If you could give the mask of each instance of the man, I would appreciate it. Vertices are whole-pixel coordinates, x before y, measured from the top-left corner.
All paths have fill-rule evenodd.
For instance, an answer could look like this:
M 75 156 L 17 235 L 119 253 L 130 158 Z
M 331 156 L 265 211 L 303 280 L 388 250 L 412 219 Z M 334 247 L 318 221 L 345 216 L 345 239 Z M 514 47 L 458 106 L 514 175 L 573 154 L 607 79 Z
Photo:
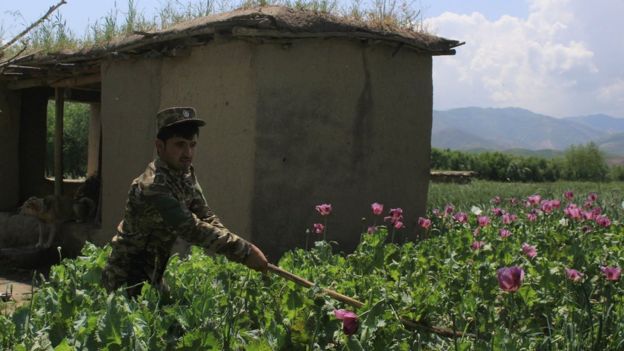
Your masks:
M 110 292 L 126 284 L 129 296 L 136 296 L 140 291 L 143 283 L 148 281 L 159 288 L 163 288 L 162 278 L 176 238 L 180 237 L 193 244 L 201 246 L 210 251 L 225 255 L 229 259 L 241 263 L 253 269 L 264 272 L 268 263 L 263 253 L 255 246 L 229 231 L 207 205 L 200 186 L 197 181 L 192 164 L 200 128 L 206 123 L 197 117 L 195 109 L 191 107 L 174 107 L 165 109 L 157 113 L 158 133 L 155 143 L 158 157 L 148 165 L 144 173 L 132 182 L 126 204 L 124 217 L 117 229 L 118 233 L 112 239 L 112 251 L 102 275 L 103 284 Z

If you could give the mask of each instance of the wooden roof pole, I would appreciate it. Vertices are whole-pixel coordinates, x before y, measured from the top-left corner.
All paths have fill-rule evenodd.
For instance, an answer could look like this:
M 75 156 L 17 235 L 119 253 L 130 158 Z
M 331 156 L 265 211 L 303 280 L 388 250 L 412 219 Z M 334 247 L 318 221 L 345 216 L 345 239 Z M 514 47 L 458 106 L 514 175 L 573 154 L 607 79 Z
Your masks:
M 63 191 L 63 132 L 64 98 L 64 88 L 55 88 L 55 123 L 54 146 L 54 194 L 58 196 L 62 195 Z

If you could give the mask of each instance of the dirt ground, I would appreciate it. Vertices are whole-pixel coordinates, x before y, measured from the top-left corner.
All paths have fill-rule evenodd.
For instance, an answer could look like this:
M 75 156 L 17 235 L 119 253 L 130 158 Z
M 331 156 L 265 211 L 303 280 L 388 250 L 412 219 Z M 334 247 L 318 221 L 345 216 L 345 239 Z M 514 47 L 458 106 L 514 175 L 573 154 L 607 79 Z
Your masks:
M 17 307 L 30 301 L 32 290 L 31 284 L 33 271 L 32 270 L 12 269 L 0 269 L 0 296 L 8 294 L 12 295 L 6 302 L 0 301 L 0 313 L 5 312 L 10 313 Z

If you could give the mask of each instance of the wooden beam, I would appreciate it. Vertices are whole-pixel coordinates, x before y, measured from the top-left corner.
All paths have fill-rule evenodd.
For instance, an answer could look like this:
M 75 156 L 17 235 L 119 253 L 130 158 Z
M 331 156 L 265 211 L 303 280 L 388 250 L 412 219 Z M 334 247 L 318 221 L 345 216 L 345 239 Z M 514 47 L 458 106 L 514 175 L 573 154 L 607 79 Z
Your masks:
M 61 196 L 63 192 L 63 156 L 62 152 L 63 148 L 63 127 L 64 105 L 64 88 L 55 88 L 55 105 L 56 109 L 55 114 L 55 127 L 54 150 L 54 174 L 55 178 L 54 187 L 54 195 Z
M 430 54 L 436 50 L 429 48 L 424 45 L 396 35 L 382 35 L 374 33 L 360 32 L 316 32 L 312 33 L 308 32 L 294 32 L 274 30 L 269 30 L 241 27 L 234 27 L 231 34 L 236 37 L 274 38 L 282 39 L 286 38 L 291 39 L 336 38 L 341 38 L 361 40 L 376 40 L 382 42 L 396 42 L 401 43 L 417 51 Z
M 68 88 L 97 83 L 101 82 L 101 78 L 100 73 L 86 76 L 77 76 L 69 78 L 61 79 L 53 81 L 50 81 L 50 86 L 57 88 Z
M 69 78 L 65 77 L 61 78 L 48 78 L 44 77 L 19 80 L 14 81 L 7 84 L 8 89 L 13 90 L 17 90 L 35 87 L 43 87 L 48 86 L 52 87 L 69 88 L 98 83 L 101 81 L 101 77 L 99 73 L 95 74 L 71 77 Z

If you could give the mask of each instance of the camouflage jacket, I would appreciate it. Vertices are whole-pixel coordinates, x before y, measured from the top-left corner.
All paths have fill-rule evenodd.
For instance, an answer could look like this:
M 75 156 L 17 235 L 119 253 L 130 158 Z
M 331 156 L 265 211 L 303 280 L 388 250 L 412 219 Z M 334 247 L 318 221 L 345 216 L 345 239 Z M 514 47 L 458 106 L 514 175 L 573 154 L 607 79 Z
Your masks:
M 169 168 L 165 162 L 158 158 L 149 164 L 144 173 L 133 181 L 128 194 L 124 217 L 118 227 L 118 233 L 112 240 L 113 256 L 123 253 L 129 257 L 137 257 L 141 264 L 147 264 L 146 270 L 153 269 L 152 279 L 158 279 L 162 276 L 171 253 L 172 246 L 178 236 L 191 243 L 202 247 L 212 252 L 225 255 L 228 259 L 238 262 L 244 262 L 250 251 L 250 243 L 230 232 L 208 206 L 196 178 L 192 165 L 189 171 L 177 171 Z

